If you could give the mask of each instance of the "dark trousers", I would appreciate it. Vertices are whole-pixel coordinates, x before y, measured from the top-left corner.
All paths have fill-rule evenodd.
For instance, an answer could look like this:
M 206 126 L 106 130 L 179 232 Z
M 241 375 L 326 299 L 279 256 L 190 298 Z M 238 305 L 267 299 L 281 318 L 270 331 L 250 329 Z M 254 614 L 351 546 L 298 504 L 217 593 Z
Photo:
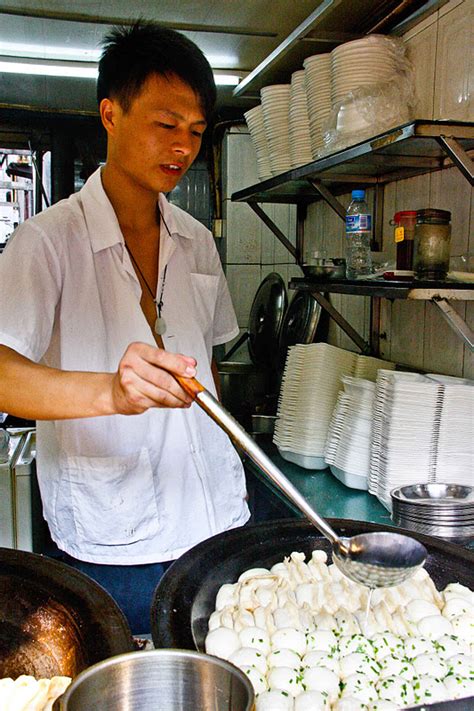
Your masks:
M 138 636 L 151 633 L 151 608 L 154 592 L 157 585 L 164 573 L 173 561 L 160 563 L 127 566 L 98 564 L 82 562 L 64 553 L 60 557 L 61 561 L 81 571 L 96 581 L 112 596 L 127 618 L 133 635 Z

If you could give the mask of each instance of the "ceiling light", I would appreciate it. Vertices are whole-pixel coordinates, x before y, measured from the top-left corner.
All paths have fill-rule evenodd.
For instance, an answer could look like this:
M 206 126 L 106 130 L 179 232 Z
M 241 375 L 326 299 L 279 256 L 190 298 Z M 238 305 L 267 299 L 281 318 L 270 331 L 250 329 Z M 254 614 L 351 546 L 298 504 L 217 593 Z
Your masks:
M 38 44 L 31 44 L 16 42 L 12 42 L 0 40 L 0 55 L 23 58 L 26 57 L 36 59 L 40 61 L 46 59 L 96 62 L 100 59 L 101 53 L 101 49 L 92 49 L 73 47 L 57 46 L 53 46 Z

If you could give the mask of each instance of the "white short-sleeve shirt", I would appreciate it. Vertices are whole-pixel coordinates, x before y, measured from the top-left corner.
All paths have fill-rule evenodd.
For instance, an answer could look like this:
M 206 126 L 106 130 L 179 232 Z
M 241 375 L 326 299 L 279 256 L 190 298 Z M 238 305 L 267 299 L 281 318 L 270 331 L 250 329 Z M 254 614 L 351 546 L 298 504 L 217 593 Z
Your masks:
M 70 555 L 92 563 L 135 564 L 172 560 L 197 543 L 221 531 L 244 524 L 249 517 L 242 464 L 226 435 L 196 404 L 186 410 L 152 409 L 138 416 L 112 416 L 37 423 L 37 465 L 44 512 L 53 540 Z M 65 370 L 115 372 L 126 347 L 134 340 L 156 345 L 140 306 L 141 288 L 126 250 L 115 212 L 103 188 L 99 169 L 80 191 L 19 226 L 0 258 L 0 280 L 3 306 L 0 313 L 0 342 L 37 362 Z M 159 205 L 163 219 L 171 234 L 161 225 L 158 295 L 167 264 L 162 313 L 168 326 L 163 339 L 165 349 L 197 358 L 197 377 L 211 392 L 215 392 L 210 365 L 213 345 L 223 344 L 237 335 L 238 329 L 225 278 L 211 233 L 203 225 L 159 195 Z

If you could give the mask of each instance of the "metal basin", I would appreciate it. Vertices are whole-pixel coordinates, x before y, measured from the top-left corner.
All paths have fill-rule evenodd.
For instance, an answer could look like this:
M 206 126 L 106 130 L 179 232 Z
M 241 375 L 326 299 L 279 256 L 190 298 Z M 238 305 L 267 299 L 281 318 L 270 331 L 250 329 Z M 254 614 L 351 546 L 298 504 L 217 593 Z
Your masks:
M 161 650 L 119 655 L 91 667 L 77 677 L 55 706 L 61 711 L 84 711 L 88 709 L 99 709 L 105 711 L 187 711 L 194 709 L 201 711 L 251 711 L 254 703 L 254 694 L 248 678 L 237 668 L 223 660 L 203 654 L 182 650 Z

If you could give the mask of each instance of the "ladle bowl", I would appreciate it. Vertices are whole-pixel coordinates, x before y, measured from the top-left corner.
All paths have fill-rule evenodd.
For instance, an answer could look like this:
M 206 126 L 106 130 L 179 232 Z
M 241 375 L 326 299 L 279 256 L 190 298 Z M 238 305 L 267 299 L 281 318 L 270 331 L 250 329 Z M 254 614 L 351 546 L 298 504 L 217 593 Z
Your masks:
M 425 562 L 427 554 L 426 548 L 415 539 L 401 534 L 388 532 L 376 533 L 368 533 L 348 538 L 340 538 L 332 527 L 313 509 L 302 495 L 250 436 L 211 393 L 204 388 L 197 380 L 177 377 L 178 383 L 194 398 L 196 402 L 228 435 L 298 508 L 331 543 L 334 562 L 343 574 L 355 582 L 363 584 L 371 588 L 396 586 L 415 573 Z

